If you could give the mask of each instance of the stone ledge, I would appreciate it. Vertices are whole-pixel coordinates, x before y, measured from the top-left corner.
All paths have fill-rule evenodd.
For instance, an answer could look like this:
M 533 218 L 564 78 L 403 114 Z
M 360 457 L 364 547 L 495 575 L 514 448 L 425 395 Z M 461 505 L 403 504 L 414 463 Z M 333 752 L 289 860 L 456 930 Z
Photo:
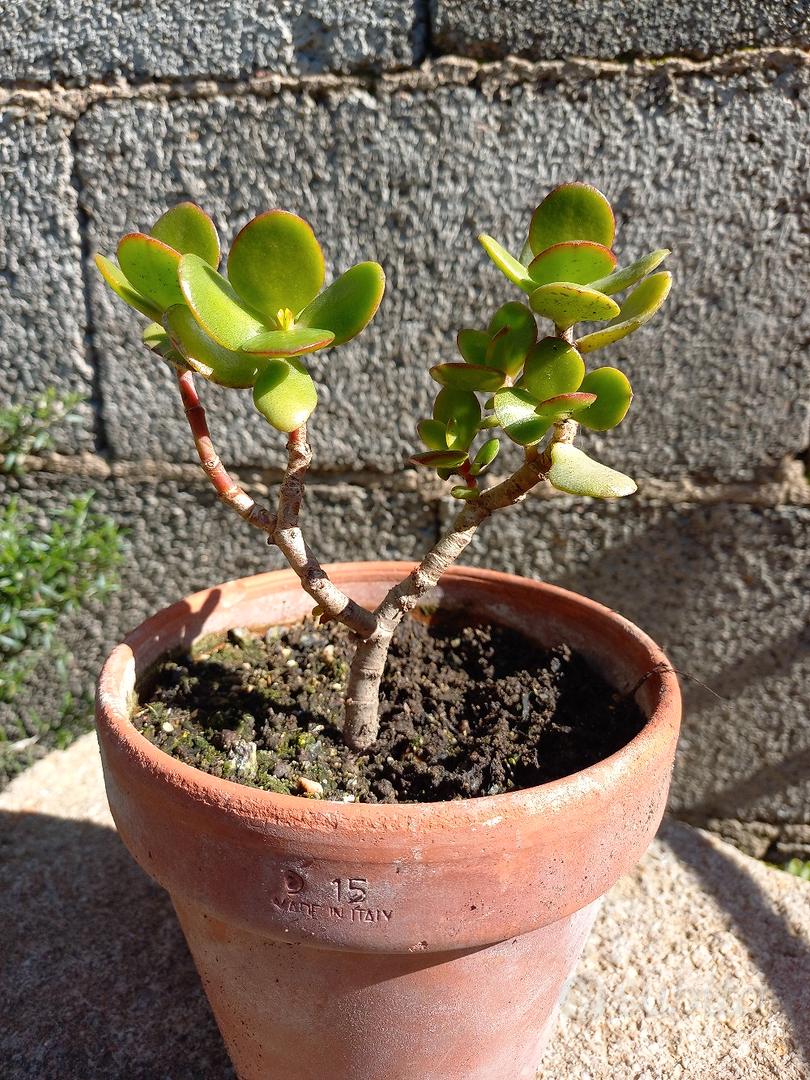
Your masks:
M 87 735 L 67 751 L 56 751 L 15 781 L 0 798 L 0 838 L 9 885 L 0 897 L 2 925 L 15 927 L 0 984 L 0 1004 L 9 1022 L 0 1036 L 0 1049 L 8 1080 L 80 1077 L 84 1080 L 225 1079 L 233 1076 L 168 899 L 134 864 L 111 829 L 94 735 Z M 802 1080 L 810 1046 L 810 885 L 745 857 L 721 841 L 689 827 L 669 821 L 640 865 L 609 892 L 565 1003 L 559 1029 L 543 1063 L 539 1078 L 578 1077 L 605 1080 L 618 1076 L 643 1080 Z

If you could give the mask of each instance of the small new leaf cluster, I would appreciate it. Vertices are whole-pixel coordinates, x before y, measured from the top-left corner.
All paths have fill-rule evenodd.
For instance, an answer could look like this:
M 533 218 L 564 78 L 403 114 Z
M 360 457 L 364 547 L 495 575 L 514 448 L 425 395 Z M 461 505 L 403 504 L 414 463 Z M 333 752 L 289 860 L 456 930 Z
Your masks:
M 536 447 L 556 424 L 571 417 L 584 427 L 598 432 L 613 428 L 625 418 L 633 396 L 628 378 L 615 367 L 605 366 L 586 372 L 584 355 L 624 338 L 650 320 L 666 299 L 672 282 L 669 272 L 652 273 L 670 252 L 659 248 L 618 271 L 612 247 L 616 224 L 607 198 L 589 184 L 573 183 L 557 186 L 534 211 L 520 260 L 514 257 L 488 234 L 479 238 L 488 255 L 509 281 L 528 295 L 528 304 L 511 300 L 498 309 L 485 329 L 462 329 L 457 340 L 462 362 L 435 365 L 429 373 L 441 386 L 430 418 L 419 422 L 418 433 L 428 452 L 415 455 L 412 462 L 434 468 L 442 479 L 456 473 L 464 481 L 450 492 L 459 499 L 478 498 L 476 477 L 496 458 L 500 441 L 488 433 L 497 428 L 521 447 Z M 568 442 L 551 442 L 549 481 L 562 492 L 613 499 L 637 490 L 632 479 L 597 462 Z M 577 337 L 573 329 L 578 322 L 608 322 L 604 327 Z M 554 334 L 538 338 L 536 314 L 553 322 Z M 486 432 L 486 441 L 475 451 L 472 445 L 479 432 Z M 635 285 L 620 305 L 613 297 Z M 482 405 L 478 395 L 490 395 Z
M 311 227 L 300 217 L 282 210 L 269 210 L 250 221 L 233 240 L 227 261 L 227 277 L 218 272 L 221 245 L 213 221 L 199 206 L 185 201 L 166 212 L 148 232 L 124 235 L 117 248 L 118 265 L 98 254 L 95 263 L 108 285 L 121 299 L 151 320 L 143 334 L 144 344 L 176 368 L 194 370 L 208 381 L 232 388 L 252 388 L 255 407 L 279 431 L 290 432 L 304 423 L 317 405 L 317 390 L 301 356 L 342 344 L 359 334 L 374 316 L 386 286 L 382 268 L 374 261 L 354 265 L 324 290 L 325 262 Z

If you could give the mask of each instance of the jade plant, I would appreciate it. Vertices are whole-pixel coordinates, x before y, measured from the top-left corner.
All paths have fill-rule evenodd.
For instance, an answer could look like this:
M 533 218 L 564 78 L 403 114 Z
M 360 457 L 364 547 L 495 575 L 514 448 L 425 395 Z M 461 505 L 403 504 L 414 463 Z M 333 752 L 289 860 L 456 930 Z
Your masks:
M 315 353 L 342 345 L 360 333 L 375 315 L 384 293 L 385 275 L 377 262 L 359 262 L 324 288 L 324 258 L 310 226 L 295 214 L 275 209 L 247 223 L 231 244 L 226 274 L 220 272 L 220 244 L 213 222 L 199 207 L 186 201 L 170 209 L 145 233 L 129 233 L 118 244 L 118 264 L 97 255 L 97 267 L 114 293 L 150 320 L 143 334 L 144 344 L 174 370 L 198 456 L 221 500 L 278 546 L 315 603 L 315 617 L 344 624 L 357 638 L 345 695 L 344 740 L 358 752 L 373 744 L 378 731 L 379 688 L 391 639 L 402 617 L 415 608 L 467 546 L 479 526 L 496 511 L 515 505 L 544 480 L 562 492 L 606 500 L 635 492 L 634 480 L 596 461 L 574 445 L 579 427 L 605 432 L 622 421 L 633 398 L 628 378 L 614 366 L 596 366 L 586 372 L 586 357 L 636 331 L 652 317 L 668 296 L 672 275 L 654 271 L 670 252 L 659 248 L 618 270 L 613 248 L 615 221 L 607 198 L 590 185 L 569 182 L 552 190 L 534 211 L 519 259 L 486 234 L 478 237 L 488 256 L 524 299 L 512 298 L 497 309 L 485 326 L 459 330 L 459 360 L 429 368 L 438 388 L 431 416 L 418 423 L 418 436 L 426 448 L 410 460 L 448 481 L 460 508 L 450 529 L 373 611 L 356 604 L 332 582 L 305 540 L 299 517 L 311 455 L 306 425 L 317 404 Z M 275 510 L 258 504 L 227 471 L 214 448 L 194 376 L 221 386 L 251 391 L 256 409 L 273 428 L 287 435 L 287 462 Z M 492 483 L 487 476 L 500 450 L 499 432 L 522 449 L 522 462 L 512 474 Z M 603 324 L 579 333 L 578 323 Z

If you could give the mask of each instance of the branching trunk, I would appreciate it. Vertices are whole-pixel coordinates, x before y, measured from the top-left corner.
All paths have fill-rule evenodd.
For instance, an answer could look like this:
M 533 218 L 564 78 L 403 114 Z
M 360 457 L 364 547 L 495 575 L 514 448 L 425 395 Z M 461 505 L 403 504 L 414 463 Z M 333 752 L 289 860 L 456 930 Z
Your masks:
M 350 670 L 345 702 L 344 739 L 348 746 L 359 751 L 367 749 L 376 740 L 379 728 L 379 689 L 392 637 L 398 624 L 438 582 L 442 575 L 467 547 L 480 524 L 494 512 L 517 503 L 544 478 L 551 464 L 549 449 L 554 442 L 573 442 L 577 429 L 576 422 L 566 420 L 556 424 L 550 445 L 542 454 L 529 447 L 523 465 L 508 479 L 481 494 L 478 499 L 466 503 L 455 519 L 452 529 L 439 540 L 407 578 L 392 588 L 376 610 L 377 628 L 372 636 L 358 645 Z

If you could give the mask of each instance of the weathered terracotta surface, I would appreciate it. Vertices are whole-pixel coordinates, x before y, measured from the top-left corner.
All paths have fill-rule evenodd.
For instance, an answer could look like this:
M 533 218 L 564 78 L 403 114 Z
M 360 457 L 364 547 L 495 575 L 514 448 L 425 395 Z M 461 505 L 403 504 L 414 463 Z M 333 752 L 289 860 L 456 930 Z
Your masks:
M 565 984 L 590 927 L 598 898 L 642 855 L 657 828 L 666 800 L 680 717 L 680 698 L 676 678 L 666 670 L 648 677 L 636 695 L 650 722 L 620 753 L 573 776 L 523 792 L 448 803 L 388 806 L 320 802 L 262 792 L 210 777 L 168 757 L 141 737 L 128 722 L 128 704 L 137 676 L 165 652 L 211 631 L 296 621 L 312 608 L 296 577 L 286 570 L 237 581 L 192 596 L 148 620 L 110 655 L 99 681 L 97 716 L 108 797 L 119 832 L 136 860 L 170 893 L 241 1080 L 339 1080 L 361 1074 L 369 1080 L 495 1080 L 534 1076 Z M 443 606 L 517 628 L 545 645 L 564 640 L 590 657 L 617 687 L 629 688 L 666 659 L 648 637 L 610 610 L 566 591 L 512 576 L 460 567 L 449 571 L 435 597 Z M 334 579 L 359 602 L 374 605 L 410 565 L 371 563 L 331 567 Z

